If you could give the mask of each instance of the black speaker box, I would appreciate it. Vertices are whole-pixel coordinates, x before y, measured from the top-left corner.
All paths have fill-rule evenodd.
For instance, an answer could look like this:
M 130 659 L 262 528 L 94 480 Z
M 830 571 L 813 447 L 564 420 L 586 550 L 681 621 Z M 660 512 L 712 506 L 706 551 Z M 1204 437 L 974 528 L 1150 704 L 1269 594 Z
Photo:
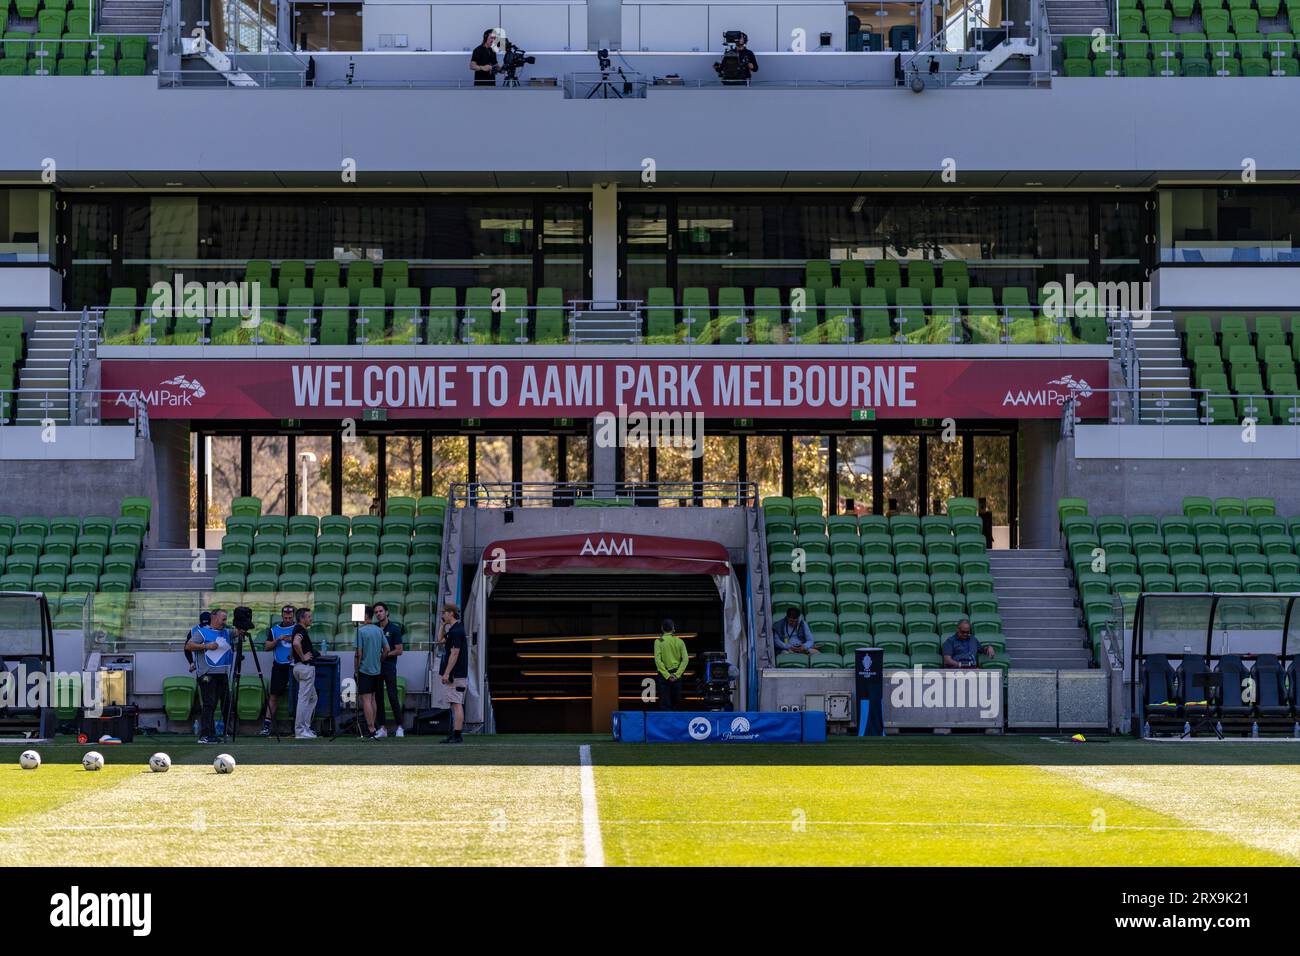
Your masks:
M 412 733 L 418 735 L 446 735 L 451 733 L 452 719 L 451 711 L 446 708 L 437 708 L 419 711 L 415 716 L 412 727 Z

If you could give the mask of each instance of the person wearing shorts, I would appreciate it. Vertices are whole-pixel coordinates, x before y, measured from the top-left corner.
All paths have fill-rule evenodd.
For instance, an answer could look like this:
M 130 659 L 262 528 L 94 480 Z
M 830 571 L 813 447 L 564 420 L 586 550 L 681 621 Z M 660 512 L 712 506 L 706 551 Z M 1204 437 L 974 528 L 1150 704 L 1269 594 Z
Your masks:
M 373 739 L 375 734 L 376 694 L 382 687 L 382 661 L 387 644 L 383 630 L 371 621 L 372 609 L 366 608 L 366 621 L 357 629 L 354 661 L 358 696 L 361 703 L 366 724 L 363 736 Z
M 268 703 L 260 736 L 271 736 L 272 725 L 280 697 L 287 695 L 293 667 L 293 651 L 292 642 L 295 625 L 295 609 L 293 605 L 284 605 L 281 611 L 281 621 L 269 627 L 263 649 L 274 652 L 269 689 Z
M 441 743 L 456 744 L 463 743 L 464 707 L 468 673 L 468 658 L 466 638 L 458 607 L 448 603 L 443 610 L 440 628 L 444 649 L 439 671 L 453 715 L 452 731 Z

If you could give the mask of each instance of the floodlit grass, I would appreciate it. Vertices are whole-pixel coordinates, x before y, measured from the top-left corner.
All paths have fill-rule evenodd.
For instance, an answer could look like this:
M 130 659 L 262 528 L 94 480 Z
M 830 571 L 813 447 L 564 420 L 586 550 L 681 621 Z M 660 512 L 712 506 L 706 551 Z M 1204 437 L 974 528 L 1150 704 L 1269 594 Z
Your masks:
M 159 738 L 121 746 L 96 745 L 108 764 L 97 774 L 81 770 L 82 747 L 67 743 L 37 746 L 45 764 L 32 773 L 17 767 L 18 746 L 0 746 L 0 865 L 167 865 L 226 864 L 579 865 L 585 862 L 579 747 L 591 745 L 603 860 L 607 865 L 1294 865 L 1300 857 L 1300 746 L 1285 744 L 1164 744 L 1126 740 L 1078 745 L 1033 738 L 936 738 L 838 739 L 824 745 L 617 745 L 602 737 L 500 737 L 445 748 L 430 738 L 360 742 L 243 740 L 220 747 L 198 746 L 188 738 Z M 216 776 L 210 763 L 218 752 L 231 752 L 240 765 L 231 776 Z M 171 754 L 174 767 L 166 774 L 150 774 L 145 761 L 157 749 Z

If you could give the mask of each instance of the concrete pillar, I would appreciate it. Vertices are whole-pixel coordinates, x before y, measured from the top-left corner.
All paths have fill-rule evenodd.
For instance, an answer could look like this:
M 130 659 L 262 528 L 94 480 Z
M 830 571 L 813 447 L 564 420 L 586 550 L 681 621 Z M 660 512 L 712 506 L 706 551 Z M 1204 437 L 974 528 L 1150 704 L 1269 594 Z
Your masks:
M 618 299 L 618 193 L 616 184 L 598 184 L 592 189 L 592 294 L 595 301 L 612 301 Z
M 622 49 L 621 32 L 622 4 L 620 0 L 587 0 L 588 28 L 588 50 L 608 49 Z
M 1055 548 L 1058 544 L 1057 531 L 1056 499 L 1058 447 L 1061 440 L 1059 420 L 1023 420 L 1020 429 L 1020 457 L 1022 477 L 1020 488 L 1020 520 L 1019 547 L 1029 549 Z
M 616 479 L 616 461 L 617 449 L 613 444 L 604 446 L 595 438 L 599 433 L 600 420 L 596 421 L 593 431 L 592 464 L 593 470 L 592 479 L 597 497 L 612 497 L 615 491 Z
M 189 547 L 190 510 L 189 505 L 190 473 L 191 467 L 189 421 L 157 420 L 149 423 L 156 473 L 157 491 L 152 522 L 159 547 L 180 548 Z

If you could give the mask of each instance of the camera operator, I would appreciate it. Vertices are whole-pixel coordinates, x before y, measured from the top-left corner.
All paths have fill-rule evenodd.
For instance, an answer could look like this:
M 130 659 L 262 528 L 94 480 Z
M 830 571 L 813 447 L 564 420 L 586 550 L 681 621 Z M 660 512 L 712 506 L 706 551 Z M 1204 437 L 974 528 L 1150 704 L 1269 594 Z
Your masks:
M 186 644 L 186 650 L 194 652 L 197 678 L 201 696 L 201 735 L 198 742 L 202 744 L 220 743 L 220 739 L 216 734 L 214 720 L 218 699 L 224 713 L 229 696 L 229 676 L 234 657 L 229 633 L 225 626 L 226 614 L 224 609 L 214 608 L 211 613 L 211 624 L 197 628 Z
M 498 61 L 496 52 L 493 45 L 496 40 L 495 30 L 491 29 L 484 32 L 482 44 L 474 49 L 471 56 L 470 67 L 474 74 L 474 87 L 494 87 Z
M 295 628 L 295 609 L 293 605 L 284 605 L 281 611 L 281 622 L 269 626 L 263 647 L 264 651 L 274 651 L 267 707 L 260 736 L 269 737 L 272 732 L 272 725 L 280 697 L 287 694 L 290 676 L 293 666 L 293 650 L 292 641 Z
M 740 85 L 747 84 L 751 76 L 758 71 L 757 57 L 747 46 L 747 35 L 742 32 L 736 31 L 724 34 L 724 42 L 731 44 L 732 48 L 724 51 L 723 61 L 713 64 L 713 68 L 720 76 L 724 85 Z M 728 60 L 735 61 L 729 64 Z

